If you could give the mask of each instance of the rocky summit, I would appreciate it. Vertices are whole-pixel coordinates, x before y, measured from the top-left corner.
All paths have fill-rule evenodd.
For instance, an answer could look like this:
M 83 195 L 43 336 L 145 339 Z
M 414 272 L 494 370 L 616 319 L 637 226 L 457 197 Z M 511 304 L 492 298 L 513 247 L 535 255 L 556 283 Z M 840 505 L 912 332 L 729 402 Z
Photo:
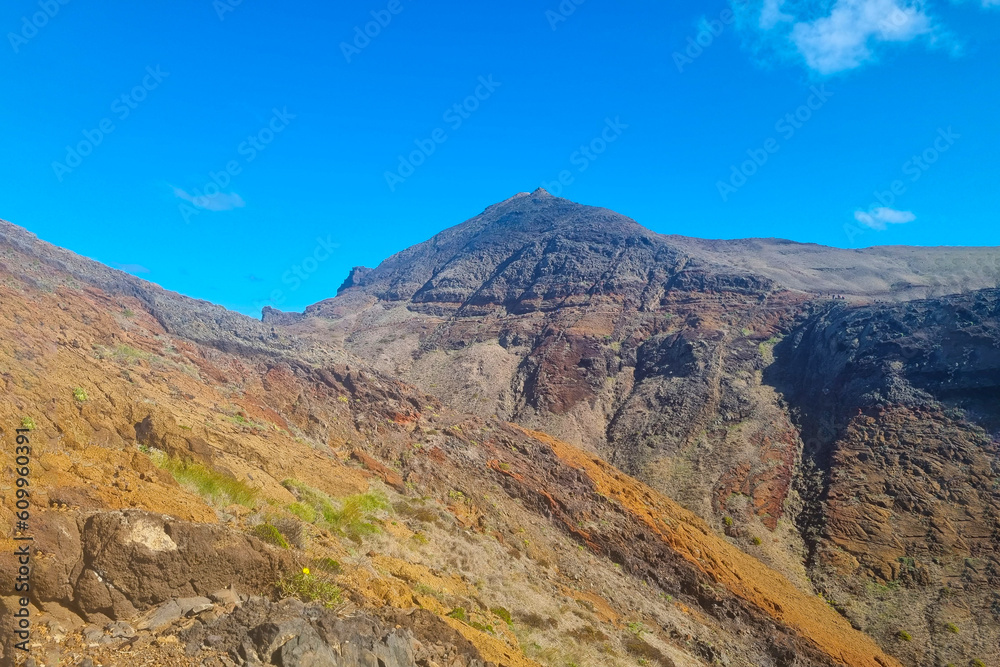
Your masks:
M 0 633 L 4 664 L 407 667 L 706 665 L 795 667 L 998 664 L 1000 614 L 1000 249 L 894 247 L 846 250 L 772 239 L 714 241 L 659 235 L 610 210 L 579 205 L 541 191 L 519 194 L 371 268 L 357 267 L 329 299 L 294 314 L 266 308 L 261 322 L 176 294 L 45 243 L 10 223 L 0 223 L 0 427 L 6 457 L 0 487 Z M 30 538 L 30 590 L 19 591 L 22 538 Z M 18 612 L 28 609 L 30 638 L 20 647 Z M 29 518 L 19 515 L 24 486 L 30 487 Z

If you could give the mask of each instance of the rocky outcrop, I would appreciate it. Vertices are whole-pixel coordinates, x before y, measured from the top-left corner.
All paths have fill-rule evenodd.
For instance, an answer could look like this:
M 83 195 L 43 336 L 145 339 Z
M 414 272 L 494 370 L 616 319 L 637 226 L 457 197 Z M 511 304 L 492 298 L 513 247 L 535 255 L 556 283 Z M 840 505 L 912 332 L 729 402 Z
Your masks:
M 339 294 L 345 290 L 361 285 L 363 280 L 372 270 L 371 268 L 360 266 L 352 268 L 344 282 L 337 290 L 337 294 Z
M 232 585 L 245 592 L 268 593 L 282 573 L 294 567 L 288 553 L 268 547 L 256 539 L 220 526 L 190 523 L 143 511 L 98 512 L 83 516 L 67 512 L 46 511 L 38 514 L 34 545 L 39 555 L 33 574 L 34 589 L 32 601 L 43 610 L 50 602 L 75 610 L 93 623 L 102 619 L 131 620 L 140 612 L 172 598 L 203 596 Z

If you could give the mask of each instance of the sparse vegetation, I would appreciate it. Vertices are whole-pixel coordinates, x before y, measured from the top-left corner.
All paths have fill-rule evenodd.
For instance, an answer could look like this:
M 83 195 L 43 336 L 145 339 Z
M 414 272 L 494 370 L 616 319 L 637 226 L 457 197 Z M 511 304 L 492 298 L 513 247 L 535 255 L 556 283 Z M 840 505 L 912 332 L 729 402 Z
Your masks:
M 28 417 L 22 417 L 21 422 L 21 428 L 26 429 L 30 431 L 35 429 L 36 425 L 32 418 Z
M 342 570 L 340 563 L 332 558 L 325 557 L 317 559 L 313 562 L 314 567 L 319 570 L 331 574 L 339 574 Z
M 447 614 L 450 617 L 466 623 L 468 622 L 468 616 L 465 609 L 462 607 L 457 607 Z
M 765 362 L 769 364 L 774 361 L 773 348 L 781 341 L 780 337 L 775 336 L 763 342 L 759 343 L 758 348 L 759 354 Z
M 151 356 L 150 354 L 127 345 L 121 344 L 114 349 L 112 353 L 116 360 L 121 362 L 132 363 L 141 360 L 148 360 Z
M 332 608 L 342 603 L 343 598 L 341 589 L 326 579 L 312 574 L 307 568 L 291 577 L 283 577 L 278 583 L 278 590 L 282 597 L 294 597 L 307 602 L 317 602 L 328 608 Z
M 268 430 L 269 428 L 268 424 L 256 421 L 246 417 L 243 413 L 238 413 L 229 417 L 229 421 L 237 425 L 260 430 Z
M 955 634 L 959 634 L 961 629 L 955 624 L 950 622 L 945 624 L 945 629 L 949 632 Z
M 635 636 L 625 640 L 625 648 L 627 652 L 637 658 L 637 662 L 641 665 L 654 665 L 652 664 L 667 665 L 672 662 L 657 648 L 639 636 Z
M 256 506 L 259 496 L 258 491 L 240 480 L 196 462 L 168 456 L 165 452 L 153 449 L 147 450 L 154 464 L 170 472 L 178 483 L 191 489 L 215 504 L 225 506 L 236 504 L 252 508 Z
M 603 642 L 607 642 L 609 638 L 605 633 L 589 625 L 582 628 L 573 629 L 567 633 L 568 636 L 579 642 L 591 644 Z
M 648 632 L 647 628 L 641 623 L 637 622 L 630 622 L 625 625 L 630 633 L 638 637 L 647 632 Z
M 756 535 L 751 538 L 751 542 L 756 546 L 760 546 L 762 544 L 762 540 L 758 535 L 757 537 Z
M 869 582 L 867 585 L 869 592 L 873 592 L 877 594 L 884 594 L 897 591 L 900 586 L 900 582 L 897 580 L 892 580 L 885 583 Z
M 80 387 L 76 387 L 73 391 L 74 398 L 80 402 L 84 402 L 88 400 L 88 395 L 84 389 Z
M 437 523 L 440 519 L 437 511 L 425 505 L 423 500 L 415 499 L 403 501 L 394 504 L 393 508 L 395 512 L 405 517 L 412 518 L 424 523 Z
M 908 642 L 912 641 L 912 635 L 905 630 L 898 630 L 897 636 L 900 640 Z
M 725 526 L 728 527 L 732 527 L 734 522 L 732 518 L 728 516 L 726 516 L 723 520 Z

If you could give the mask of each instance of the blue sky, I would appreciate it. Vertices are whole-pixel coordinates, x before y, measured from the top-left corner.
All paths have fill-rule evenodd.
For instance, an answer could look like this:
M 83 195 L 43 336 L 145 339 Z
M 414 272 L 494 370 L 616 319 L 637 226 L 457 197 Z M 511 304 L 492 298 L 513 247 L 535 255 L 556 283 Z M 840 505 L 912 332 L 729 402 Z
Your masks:
M 907 3 L 903 0 L 761 0 L 663 3 L 650 0 L 541 0 L 488 3 L 370 0 L 277 5 L 256 0 L 188 0 L 104 5 L 73 0 L 13 0 L 0 9 L 2 81 L 0 215 L 47 240 L 172 289 L 257 316 L 265 304 L 293 311 L 332 295 L 353 265 L 375 265 L 387 256 L 477 214 L 492 203 L 541 185 L 572 200 L 614 208 L 656 231 L 714 238 L 777 237 L 849 247 L 885 244 L 1000 245 L 998 168 L 1000 85 L 1000 7 L 997 0 Z

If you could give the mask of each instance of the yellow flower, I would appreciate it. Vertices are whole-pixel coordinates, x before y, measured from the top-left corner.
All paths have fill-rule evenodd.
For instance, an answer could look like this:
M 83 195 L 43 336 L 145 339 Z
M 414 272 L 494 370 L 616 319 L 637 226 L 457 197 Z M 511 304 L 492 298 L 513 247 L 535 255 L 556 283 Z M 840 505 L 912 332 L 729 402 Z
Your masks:
M 303 568 L 302 572 L 303 572 L 304 575 L 309 575 L 310 573 L 310 572 L 309 568 Z

